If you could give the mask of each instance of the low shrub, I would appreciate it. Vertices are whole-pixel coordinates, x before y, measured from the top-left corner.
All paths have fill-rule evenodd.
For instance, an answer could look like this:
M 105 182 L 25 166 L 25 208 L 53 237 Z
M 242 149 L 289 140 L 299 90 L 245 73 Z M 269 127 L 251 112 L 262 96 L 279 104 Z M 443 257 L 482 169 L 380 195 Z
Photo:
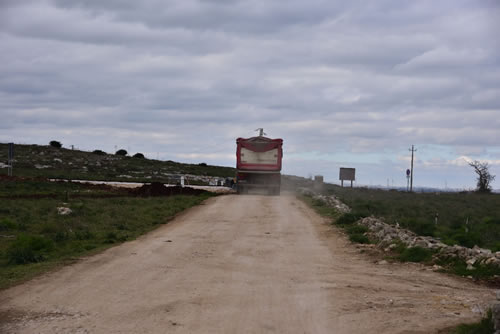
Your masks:
M 106 155 L 106 153 L 104 151 L 100 150 L 95 150 L 91 153 L 98 155 Z
M 315 198 L 312 199 L 312 204 L 317 207 L 321 207 L 326 206 L 325 202 L 319 199 Z
M 47 258 L 47 254 L 55 247 L 52 241 L 41 236 L 35 236 L 23 234 L 20 234 L 7 250 L 7 258 L 9 263 L 14 264 L 23 264 L 43 261 Z
M 355 224 L 347 227 L 346 230 L 348 234 L 362 234 L 367 232 L 368 230 L 368 228 L 366 226 L 357 224 Z
M 117 151 L 116 150 L 115 155 L 123 156 L 125 156 L 129 153 L 126 150 L 122 149 L 121 149 Z
M 17 227 L 17 224 L 11 220 L 7 218 L 4 218 L 0 220 L 0 231 L 4 231 L 13 230 Z
M 105 243 L 112 243 L 110 244 L 117 242 L 118 238 L 116 233 L 112 231 L 106 233 L 105 238 Z
M 422 219 L 410 218 L 406 218 L 408 219 L 403 219 L 401 220 L 401 224 L 402 226 L 411 230 L 417 234 L 419 235 L 428 236 L 435 236 L 436 228 L 435 224 L 433 222 Z
M 403 262 L 423 262 L 430 261 L 432 257 L 433 252 L 431 250 L 417 246 L 416 247 L 412 247 L 404 249 L 399 256 L 398 259 Z
M 437 261 L 436 263 L 444 267 L 448 271 L 461 276 L 471 276 L 475 278 L 488 278 L 500 275 L 500 267 L 490 264 L 489 265 L 483 264 L 474 263 L 474 270 L 467 270 L 467 264 L 463 260 L 455 258 L 450 258 L 446 259 L 442 258 Z
M 483 245 L 482 239 L 480 235 L 478 233 L 472 232 L 459 232 L 461 233 L 454 234 L 451 238 L 451 239 L 456 240 L 459 245 L 471 248 L 475 246 L 476 245 L 480 247 Z
M 345 213 L 339 217 L 335 222 L 335 224 L 342 225 L 350 225 L 356 222 L 359 218 L 358 216 L 352 213 Z
M 58 141 L 53 140 L 51 141 L 50 141 L 49 145 L 52 147 L 57 148 L 61 148 L 62 146 L 62 144 Z
M 481 320 L 480 322 L 471 324 L 463 324 L 456 327 L 451 330 L 449 334 L 491 334 L 495 332 L 495 331 L 492 319 L 492 314 L 491 310 L 489 310 L 486 317 Z
M 349 240 L 352 242 L 363 244 L 368 244 L 370 243 L 370 239 L 366 236 L 363 234 L 358 233 L 354 233 L 349 235 Z
M 141 153 L 137 153 L 132 156 L 135 158 L 145 159 L 145 156 Z

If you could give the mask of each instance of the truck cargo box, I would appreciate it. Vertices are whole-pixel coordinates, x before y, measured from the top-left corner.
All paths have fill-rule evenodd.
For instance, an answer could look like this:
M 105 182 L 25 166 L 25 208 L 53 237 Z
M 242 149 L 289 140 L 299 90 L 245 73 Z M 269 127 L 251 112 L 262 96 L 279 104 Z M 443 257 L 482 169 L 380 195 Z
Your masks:
M 236 186 L 238 193 L 248 193 L 249 190 L 264 191 L 269 194 L 274 195 L 279 195 L 280 191 L 281 177 L 280 173 L 282 166 L 282 151 L 283 139 L 271 139 L 260 135 L 262 136 L 247 138 L 237 138 L 237 163 Z
M 261 136 L 248 138 L 237 138 L 237 164 L 236 168 L 239 170 L 256 171 L 281 171 L 282 163 L 282 149 L 283 139 L 272 139 Z

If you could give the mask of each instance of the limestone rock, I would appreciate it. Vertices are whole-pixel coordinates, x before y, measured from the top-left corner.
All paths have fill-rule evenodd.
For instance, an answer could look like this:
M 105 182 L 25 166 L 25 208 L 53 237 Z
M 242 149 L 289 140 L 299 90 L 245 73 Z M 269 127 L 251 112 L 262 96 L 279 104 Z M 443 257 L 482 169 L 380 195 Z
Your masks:
M 70 208 L 66 207 L 58 207 L 57 210 L 59 215 L 68 215 L 72 213 L 72 210 Z

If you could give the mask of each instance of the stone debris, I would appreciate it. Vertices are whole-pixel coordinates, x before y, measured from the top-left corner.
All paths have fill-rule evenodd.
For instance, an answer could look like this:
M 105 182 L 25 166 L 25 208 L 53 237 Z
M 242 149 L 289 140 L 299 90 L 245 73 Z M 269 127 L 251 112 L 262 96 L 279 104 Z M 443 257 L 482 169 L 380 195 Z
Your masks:
M 469 264 L 468 264 L 466 268 L 466 270 L 471 271 L 476 269 L 473 265 Z
M 61 215 L 68 215 L 72 213 L 72 210 L 70 208 L 66 207 L 57 207 L 58 214 Z
M 328 206 L 333 207 L 342 213 L 347 213 L 351 212 L 351 210 L 347 205 L 343 203 L 339 200 L 333 195 L 325 195 L 317 194 L 309 189 L 307 188 L 299 188 L 298 191 L 303 195 L 311 196 L 316 200 L 323 202 Z
M 494 253 L 488 249 L 483 249 L 476 246 L 472 248 L 456 245 L 450 246 L 443 243 L 438 239 L 428 236 L 418 236 L 413 232 L 395 225 L 391 225 L 386 223 L 381 219 L 373 217 L 366 217 L 358 221 L 358 224 L 366 226 L 369 230 L 368 235 L 372 240 L 377 240 L 380 245 L 386 252 L 396 247 L 396 242 L 402 242 L 408 247 L 420 247 L 430 249 L 437 251 L 436 257 L 451 258 L 459 258 L 465 261 L 467 265 L 467 270 L 475 270 L 474 265 L 481 264 L 491 264 L 500 266 L 500 258 L 498 255 L 499 252 Z
M 378 246 L 387 252 L 397 247 L 397 243 L 402 243 L 407 247 L 420 247 L 433 250 L 437 252 L 435 257 L 450 258 L 458 258 L 464 260 L 467 264 L 467 270 L 475 270 L 474 265 L 483 264 L 500 266 L 500 252 L 493 253 L 490 249 L 483 249 L 477 246 L 470 248 L 458 245 L 449 246 L 434 237 L 426 236 L 418 236 L 414 232 L 400 227 L 399 224 L 393 225 L 386 223 L 380 218 L 376 218 L 372 216 L 363 218 L 357 221 L 358 224 L 366 226 L 370 230 L 365 234 L 372 240 L 377 241 Z M 303 195 L 312 196 L 313 199 L 321 201 L 328 206 L 333 207 L 342 213 L 347 213 L 352 210 L 333 195 L 324 195 L 318 194 L 307 188 L 299 188 L 298 191 Z
M 34 167 L 37 169 L 41 169 L 52 168 L 52 166 L 48 165 L 35 164 Z

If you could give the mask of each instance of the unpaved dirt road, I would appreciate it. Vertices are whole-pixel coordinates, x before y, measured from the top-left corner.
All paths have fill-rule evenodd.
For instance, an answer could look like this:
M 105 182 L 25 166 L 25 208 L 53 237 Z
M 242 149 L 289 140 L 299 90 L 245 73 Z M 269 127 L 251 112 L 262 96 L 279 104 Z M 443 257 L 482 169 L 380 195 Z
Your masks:
M 472 310 L 493 299 L 493 291 L 469 283 L 463 280 L 432 272 L 420 266 L 394 264 L 378 265 L 346 241 L 340 233 L 327 226 L 324 220 L 298 200 L 290 196 L 273 197 L 228 195 L 212 199 L 180 216 L 170 223 L 139 239 L 113 248 L 101 254 L 83 260 L 78 263 L 0 293 L 0 333 L 431 333 L 442 327 L 479 318 Z

